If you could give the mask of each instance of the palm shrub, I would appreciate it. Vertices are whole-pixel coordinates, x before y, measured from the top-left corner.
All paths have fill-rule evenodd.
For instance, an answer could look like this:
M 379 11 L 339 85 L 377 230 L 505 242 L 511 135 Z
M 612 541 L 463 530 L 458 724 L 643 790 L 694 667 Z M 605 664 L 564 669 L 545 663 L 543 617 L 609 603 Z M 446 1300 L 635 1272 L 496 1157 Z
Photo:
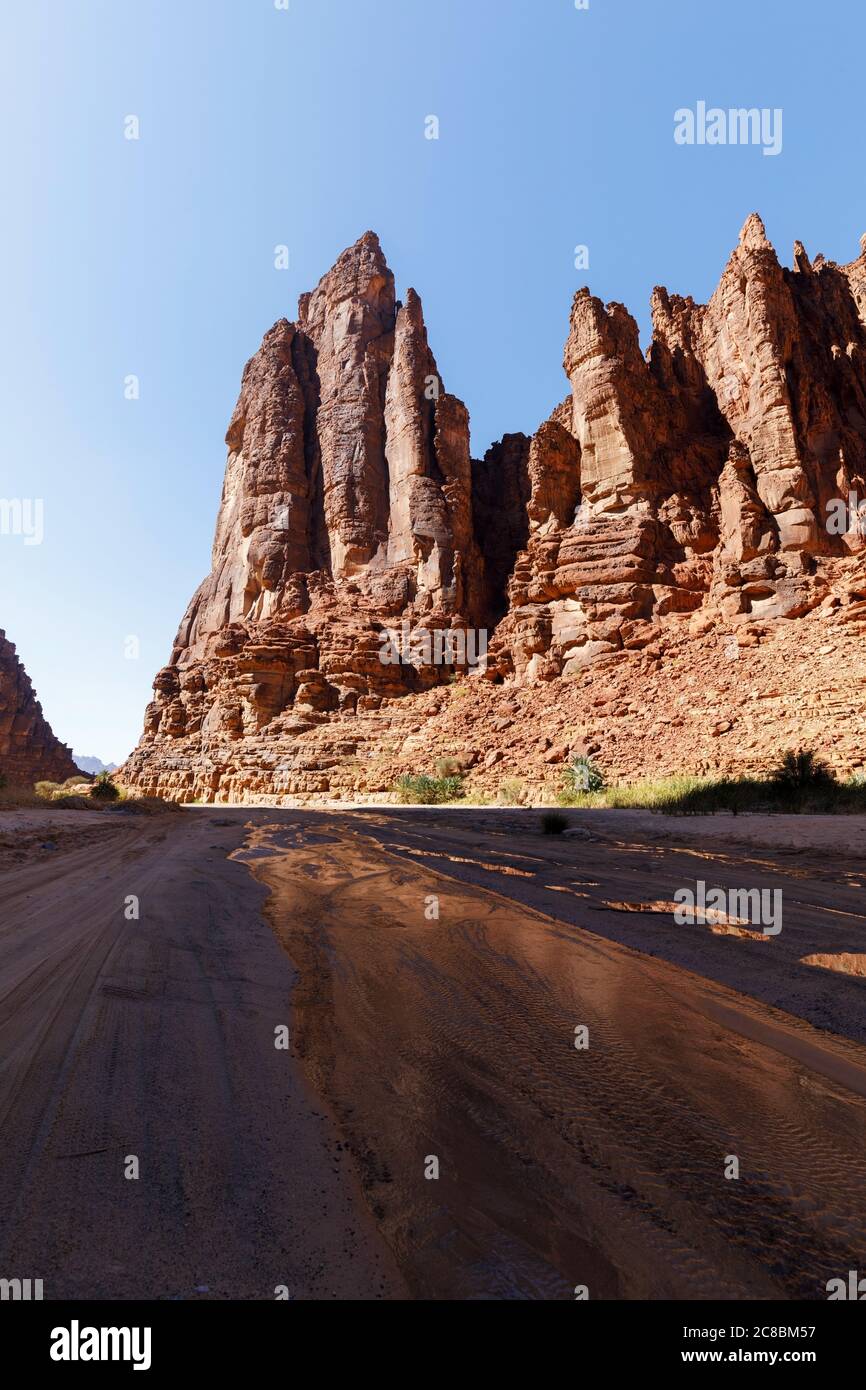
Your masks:
M 834 784 L 836 780 L 830 768 L 812 750 L 789 750 L 784 753 L 770 775 L 770 781 L 778 790 L 791 791 L 799 791 L 817 788 L 826 788 Z
M 424 774 L 407 774 L 399 777 L 395 788 L 398 799 L 402 804 L 441 804 L 459 799 L 463 786 L 462 777 L 458 775 L 434 777 Z
M 572 758 L 566 771 L 566 791 L 577 794 L 602 791 L 606 784 L 604 775 L 596 763 L 589 757 L 579 753 Z
M 109 801 L 117 800 L 120 794 L 118 789 L 111 780 L 107 771 L 99 774 L 90 789 L 89 795 L 95 799 Z

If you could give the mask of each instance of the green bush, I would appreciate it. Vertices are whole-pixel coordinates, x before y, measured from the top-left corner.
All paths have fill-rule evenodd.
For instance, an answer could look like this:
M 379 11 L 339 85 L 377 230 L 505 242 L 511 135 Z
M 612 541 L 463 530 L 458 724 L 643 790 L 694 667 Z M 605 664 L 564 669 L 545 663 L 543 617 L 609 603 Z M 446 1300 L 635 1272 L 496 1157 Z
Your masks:
M 395 788 L 398 799 L 402 804 L 441 804 L 456 800 L 462 795 L 462 777 L 456 776 L 432 777 L 424 774 L 418 775 L 407 774 L 399 778 Z
M 691 796 L 702 789 L 718 785 L 697 777 L 673 776 L 668 778 L 648 779 L 626 784 L 613 784 L 595 792 L 585 793 L 565 789 L 556 796 L 557 804 L 563 807 L 580 807 L 586 809 L 646 809 L 675 812 Z
M 95 799 L 109 801 L 117 800 L 121 793 L 111 780 L 109 773 L 100 773 L 90 789 L 89 795 Z
M 587 756 L 580 754 L 572 758 L 566 772 L 566 790 L 575 794 L 585 794 L 597 792 L 603 790 L 606 784 L 604 776 L 597 764 Z
M 841 784 L 829 774 L 801 787 L 771 778 L 700 778 L 689 776 L 675 776 L 607 787 L 602 791 L 586 794 L 563 791 L 558 798 L 559 805 L 565 807 L 617 809 L 642 809 L 677 815 L 728 813 L 779 814 L 846 814 L 866 812 L 866 780 L 850 780 Z
M 55 793 L 61 791 L 61 784 L 47 780 L 38 781 L 34 786 L 34 791 L 39 798 L 51 800 Z

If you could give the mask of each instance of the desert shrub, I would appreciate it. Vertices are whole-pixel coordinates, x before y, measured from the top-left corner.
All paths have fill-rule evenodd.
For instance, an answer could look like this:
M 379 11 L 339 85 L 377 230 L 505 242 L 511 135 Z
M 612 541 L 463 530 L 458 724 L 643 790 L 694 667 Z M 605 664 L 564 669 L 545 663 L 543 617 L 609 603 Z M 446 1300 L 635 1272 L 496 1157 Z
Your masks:
M 812 750 L 787 750 L 771 773 L 769 780 L 776 789 L 788 791 L 801 791 L 829 787 L 837 781 L 828 766 Z
M 703 815 L 719 813 L 786 814 L 809 814 L 860 813 L 866 811 L 866 780 L 839 783 L 832 776 L 801 788 L 787 786 L 774 781 L 755 778 L 701 778 L 683 775 L 607 787 L 599 792 L 584 794 L 563 791 L 557 799 L 560 806 L 579 806 L 584 809 L 642 809 L 676 815 Z
M 81 786 L 92 781 L 92 777 L 84 773 L 78 775 L 67 779 L 61 785 L 64 790 L 76 786 Z
M 569 823 L 567 817 L 556 811 L 551 811 L 545 813 L 541 818 L 541 824 L 542 832 L 547 835 L 559 835 L 565 832 Z
M 96 800 L 114 801 L 120 798 L 120 792 L 112 781 L 108 773 L 100 773 L 90 789 L 89 795 Z
M 455 777 L 459 778 L 462 774 L 462 768 L 458 759 L 450 756 L 443 756 L 438 759 L 435 765 L 436 776 L 440 779 Z
M 497 805 L 525 805 L 526 789 L 522 780 L 512 777 L 502 779 L 497 792 Z
M 463 792 L 460 799 L 462 805 L 477 807 L 486 807 L 494 804 L 494 798 L 489 794 L 478 789 L 470 789 Z
M 116 805 L 116 812 L 135 815 L 154 815 L 164 813 L 184 813 L 179 803 L 165 800 L 159 797 L 145 797 L 126 796 Z M 189 804 L 204 804 L 199 801 Z
M 40 798 L 49 800 L 53 798 L 54 794 L 61 790 L 61 784 L 47 780 L 42 780 L 34 784 L 34 792 Z
M 603 790 L 606 785 L 604 775 L 596 763 L 589 757 L 579 753 L 572 758 L 566 772 L 566 790 L 578 794 L 594 793 Z
M 441 804 L 459 799 L 462 791 L 462 778 L 458 776 L 433 777 L 423 774 L 407 774 L 399 778 L 395 788 L 398 799 L 402 804 Z
M 36 795 L 35 791 L 25 787 L 15 785 L 0 788 L 0 810 L 17 809 L 30 809 L 39 808 L 44 805 L 44 799 Z

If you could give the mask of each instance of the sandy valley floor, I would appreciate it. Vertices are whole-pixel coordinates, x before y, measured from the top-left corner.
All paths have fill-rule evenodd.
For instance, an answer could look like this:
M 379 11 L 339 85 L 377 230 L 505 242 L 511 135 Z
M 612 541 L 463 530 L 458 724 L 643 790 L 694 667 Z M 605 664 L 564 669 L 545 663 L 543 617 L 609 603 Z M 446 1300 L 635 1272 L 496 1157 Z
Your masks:
M 0 815 L 0 1264 L 44 1279 L 46 1297 L 272 1298 L 281 1285 L 294 1297 L 571 1298 L 580 1285 L 594 1298 L 825 1297 L 825 1284 L 866 1259 L 866 919 L 866 826 L 852 818 L 669 818 L 632 812 L 570 812 L 572 834 L 542 837 L 536 812 L 389 808 L 309 810 L 194 807 L 173 816 L 32 812 Z M 713 886 L 782 889 L 784 929 L 771 939 L 727 923 L 675 925 L 672 894 L 700 879 Z M 291 1049 L 274 1048 L 275 1028 L 291 1024 Z M 130 894 L 139 898 L 139 920 L 124 915 Z M 575 1029 L 588 1028 L 588 1048 L 575 1049 Z M 130 1155 L 139 1158 L 139 1178 L 126 1178 Z

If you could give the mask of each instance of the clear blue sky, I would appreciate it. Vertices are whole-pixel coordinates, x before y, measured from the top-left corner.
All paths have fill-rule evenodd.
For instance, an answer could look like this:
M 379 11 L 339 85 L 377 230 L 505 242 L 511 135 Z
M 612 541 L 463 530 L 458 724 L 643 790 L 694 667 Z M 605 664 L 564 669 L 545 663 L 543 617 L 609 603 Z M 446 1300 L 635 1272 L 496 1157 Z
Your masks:
M 569 0 L 291 0 L 288 13 L 263 0 L 20 0 L 3 5 L 0 23 L 0 116 L 4 213 L 0 227 L 3 304 L 0 373 L 3 436 L 0 498 L 44 498 L 45 538 L 39 547 L 0 534 L 0 625 L 16 643 L 56 732 L 79 752 L 119 761 L 136 742 L 153 675 L 165 662 L 185 604 L 206 571 L 224 464 L 223 438 L 244 365 L 265 332 L 367 227 L 377 230 L 402 291 L 412 284 L 422 296 L 434 351 L 448 387 L 469 404 L 475 453 L 507 430 L 532 431 L 567 392 L 560 362 L 572 295 L 582 284 L 630 306 L 646 337 L 652 285 L 708 298 L 747 214 L 757 209 L 786 264 L 794 238 L 836 260 L 852 259 L 866 225 L 862 100 L 866 21 L 862 0 L 728 0 L 595 0 L 582 12 Z M 784 109 L 784 149 L 775 159 L 752 147 L 678 147 L 673 140 L 674 110 L 698 103 Z M 276 244 L 290 247 L 290 270 L 273 269 Z M 140 400 L 123 399 L 127 374 L 140 377 Z M 123 139 L 124 117 L 140 118 L 140 140 Z M 574 269 L 575 245 L 589 246 L 590 270 Z M 439 116 L 440 140 L 424 139 L 424 119 Z M 123 657 L 129 634 L 141 640 L 138 661 Z

